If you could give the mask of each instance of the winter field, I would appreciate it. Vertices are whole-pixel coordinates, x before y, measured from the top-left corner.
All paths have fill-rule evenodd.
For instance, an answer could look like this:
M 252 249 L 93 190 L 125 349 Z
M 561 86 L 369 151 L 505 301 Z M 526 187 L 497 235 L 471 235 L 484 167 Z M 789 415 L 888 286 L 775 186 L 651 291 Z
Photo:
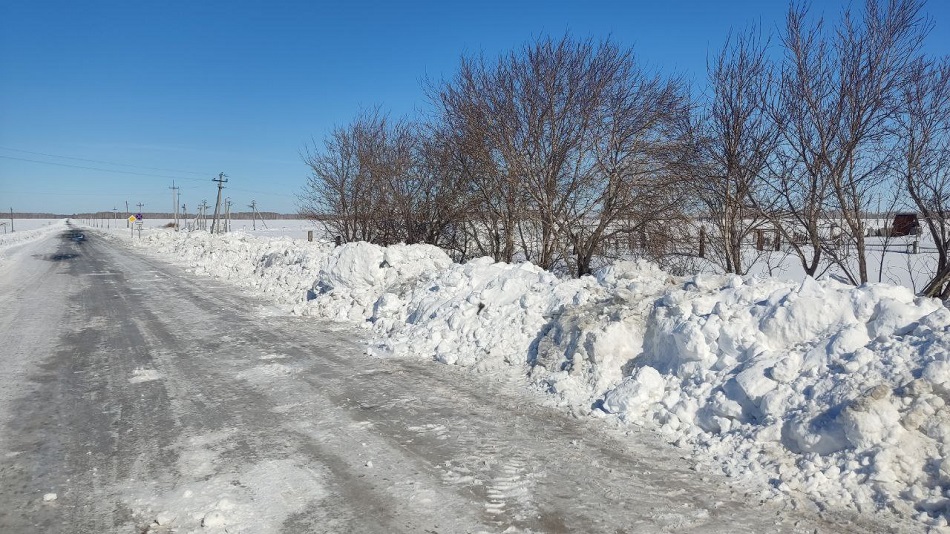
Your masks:
M 870 514 L 895 514 L 944 531 L 950 518 L 950 380 L 950 311 L 940 301 L 917 298 L 911 288 L 884 284 L 855 288 L 830 279 L 795 281 L 792 267 L 773 277 L 761 272 L 746 277 L 709 275 L 674 277 L 647 263 L 620 262 L 582 279 L 562 279 L 529 264 L 508 265 L 482 258 L 456 265 L 439 249 L 425 245 L 380 247 L 360 242 L 337 247 L 326 241 L 306 242 L 310 222 L 273 221 L 278 228 L 214 236 L 202 231 L 176 233 L 148 225 L 132 242 L 147 252 L 184 264 L 196 273 L 223 279 L 263 295 L 293 314 L 350 322 L 366 328 L 372 341 L 366 351 L 375 356 L 431 359 L 481 372 L 512 375 L 549 394 L 550 401 L 580 416 L 602 418 L 606 424 L 651 429 L 678 446 L 695 452 L 707 466 L 761 489 L 761 499 L 783 499 L 786 494 L 805 494 L 819 507 L 842 507 Z M 0 250 L 63 228 L 63 222 L 25 221 L 14 234 L 0 235 Z M 902 251 L 886 259 L 885 266 L 907 261 Z M 114 238 L 131 238 L 130 230 L 110 228 Z
M 925 231 L 922 236 L 880 237 L 867 237 L 868 274 L 871 282 L 880 282 L 907 287 L 917 292 L 923 289 L 936 271 L 936 252 L 929 232 Z M 800 263 L 791 250 L 756 252 L 752 245 L 746 253 L 749 261 L 756 260 L 748 274 L 760 277 L 775 277 L 785 280 L 801 282 L 806 277 Z M 846 280 L 836 267 L 832 267 L 818 278 L 828 277 Z M 882 228 L 888 226 L 892 221 L 876 220 L 868 222 L 868 228 Z M 913 252 L 916 241 L 918 253 Z M 851 267 L 856 271 L 856 260 Z M 707 270 L 715 271 L 710 265 Z

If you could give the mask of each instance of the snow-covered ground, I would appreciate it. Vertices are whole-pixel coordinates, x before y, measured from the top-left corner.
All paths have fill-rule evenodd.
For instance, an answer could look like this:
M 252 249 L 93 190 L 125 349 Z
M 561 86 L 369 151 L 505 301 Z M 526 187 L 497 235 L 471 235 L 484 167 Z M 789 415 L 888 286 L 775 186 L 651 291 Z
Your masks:
M 331 243 L 283 237 L 264 238 L 239 232 L 216 237 L 204 232 L 145 231 L 135 243 L 144 249 L 185 263 L 197 273 L 225 279 L 268 296 L 294 313 L 357 323 L 372 331 L 370 354 L 426 358 L 483 371 L 511 373 L 550 393 L 552 401 L 576 413 L 654 429 L 678 445 L 694 449 L 727 474 L 760 486 L 765 498 L 781 498 L 786 492 L 805 493 L 819 506 L 843 507 L 869 512 L 891 512 L 936 527 L 945 527 L 950 514 L 950 389 L 950 312 L 937 300 L 917 298 L 909 288 L 875 283 L 859 289 L 830 280 L 796 282 L 775 278 L 702 275 L 678 279 L 647 263 L 618 263 L 588 278 L 563 280 L 530 264 L 511 265 L 480 259 L 455 265 L 442 250 L 425 245 L 380 247 L 360 242 L 335 248 Z
M 908 287 L 915 291 L 921 291 L 931 279 L 936 270 L 936 254 L 932 239 L 928 232 L 921 236 L 908 236 L 888 238 L 869 237 L 867 247 L 868 279 L 873 282 L 883 282 Z M 757 253 L 750 247 L 746 252 L 747 262 L 753 264 L 749 270 L 750 275 L 762 277 L 774 277 L 787 280 L 800 281 L 806 277 L 800 262 L 791 250 L 773 251 Z M 838 267 L 830 266 L 819 278 L 826 276 L 847 279 Z M 915 240 L 917 244 L 917 252 L 913 253 Z M 717 270 L 709 265 L 710 272 Z M 857 273 L 856 264 L 851 267 Z
M 14 247 L 40 239 L 52 232 L 62 231 L 66 229 L 66 219 L 15 219 L 13 226 L 13 231 L 9 230 L 10 221 L 7 219 L 6 232 L 0 232 L 0 259 L 2 259 L 4 252 Z

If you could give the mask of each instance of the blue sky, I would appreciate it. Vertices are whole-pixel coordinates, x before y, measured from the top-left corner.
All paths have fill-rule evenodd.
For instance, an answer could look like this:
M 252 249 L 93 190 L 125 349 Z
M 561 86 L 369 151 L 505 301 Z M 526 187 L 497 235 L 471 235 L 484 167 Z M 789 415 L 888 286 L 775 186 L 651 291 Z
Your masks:
M 333 126 L 348 122 L 363 107 L 380 106 L 396 115 L 413 114 L 426 107 L 422 80 L 452 76 L 462 55 L 481 53 L 494 56 L 544 34 L 607 37 L 634 48 L 642 62 L 667 72 L 681 74 L 702 90 L 707 56 L 719 50 L 729 31 L 759 20 L 769 30 L 780 26 L 788 2 L 781 0 L 560 1 L 403 2 L 177 1 L 88 1 L 3 0 L 0 11 L 0 210 L 70 213 L 105 210 L 143 203 L 146 211 L 171 211 L 171 180 L 178 184 L 189 211 L 203 199 L 214 202 L 215 186 L 210 179 L 222 171 L 230 176 L 225 193 L 241 208 L 255 199 L 262 210 L 292 213 L 309 171 L 298 155 L 312 139 L 319 143 Z M 950 2 L 930 0 L 927 10 L 937 25 L 927 45 L 931 54 L 950 54 Z M 814 9 L 836 15 L 843 1 L 814 1 Z

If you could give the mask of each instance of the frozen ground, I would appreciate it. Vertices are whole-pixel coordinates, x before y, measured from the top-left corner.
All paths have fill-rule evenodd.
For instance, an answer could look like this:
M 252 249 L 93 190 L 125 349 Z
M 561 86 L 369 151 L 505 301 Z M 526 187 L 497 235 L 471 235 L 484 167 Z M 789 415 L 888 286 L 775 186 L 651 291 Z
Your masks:
M 327 314 L 357 316 L 356 299 L 368 298 L 382 287 L 440 293 L 418 283 L 432 267 L 450 268 L 434 249 L 396 246 L 386 251 L 357 245 L 335 251 L 325 244 L 234 235 L 221 239 L 198 233 L 177 238 L 162 230 L 132 246 L 120 231 L 112 237 L 89 229 L 84 240 L 63 239 L 55 232 L 3 248 L 0 271 L 0 532 L 291 532 L 824 532 L 913 531 L 915 527 L 832 509 L 816 514 L 798 497 L 762 503 L 762 491 L 740 480 L 705 472 L 688 448 L 673 448 L 634 426 L 625 435 L 595 419 L 574 417 L 539 402 L 545 396 L 525 391 L 507 375 L 518 354 L 487 354 L 497 372 L 474 375 L 460 366 L 440 365 L 414 358 L 374 358 L 363 355 L 362 334 L 377 336 L 382 332 L 282 313 L 288 306 L 319 315 L 323 299 Z M 228 275 L 246 285 L 271 289 L 266 298 L 168 263 L 165 247 L 194 251 L 203 242 L 208 262 L 189 269 Z M 291 299 L 308 253 L 325 261 L 322 286 Z M 511 303 L 499 298 L 494 307 L 471 305 L 471 316 L 514 325 L 522 321 L 517 315 L 497 316 Z M 548 276 L 529 267 L 494 266 L 499 280 L 546 281 Z M 247 267 L 237 254 L 252 250 L 269 252 Z M 396 308 L 389 306 L 389 328 L 395 328 Z M 394 351 L 411 346 L 396 343 L 377 349 Z M 495 347 L 512 349 L 493 334 Z
M 936 269 L 936 255 L 930 235 L 896 237 L 887 239 L 876 237 L 868 237 L 868 276 L 870 281 L 905 286 L 918 293 L 926 286 Z M 805 278 L 804 271 L 799 260 L 789 251 L 775 251 L 760 253 L 749 250 L 746 255 L 750 261 L 758 255 L 758 259 L 749 271 L 750 276 L 770 277 L 799 282 Z M 838 276 L 842 280 L 846 279 L 835 266 L 818 278 Z M 913 243 L 918 241 L 918 253 L 913 253 Z M 853 271 L 857 272 L 856 265 Z
M 231 223 L 231 231 L 245 233 L 261 237 L 290 237 L 302 239 L 306 239 L 308 231 L 313 231 L 316 238 L 327 238 L 323 226 L 310 220 L 300 219 L 289 219 L 265 220 L 262 224 L 261 220 L 233 219 Z M 159 219 L 145 218 L 143 222 L 143 229 L 161 228 L 174 223 L 174 219 Z M 110 230 L 113 224 L 111 221 L 76 221 L 77 223 L 94 228 L 102 228 Z M 200 223 L 193 218 L 186 220 L 182 219 L 179 223 L 183 229 L 200 228 Z M 119 229 L 129 229 L 124 220 L 119 219 Z M 209 230 L 212 223 L 210 216 L 204 224 Z
M 360 242 L 336 248 L 329 244 L 282 238 L 263 239 L 243 233 L 214 237 L 204 232 L 182 233 L 155 230 L 133 244 L 141 249 L 182 263 L 195 273 L 214 276 L 251 289 L 298 315 L 332 318 L 367 328 L 370 352 L 379 356 L 411 356 L 516 377 L 547 393 L 552 404 L 629 429 L 648 428 L 684 448 L 699 453 L 705 464 L 756 490 L 757 497 L 782 502 L 804 493 L 820 509 L 852 509 L 864 514 L 910 519 L 936 529 L 945 528 L 950 510 L 950 411 L 950 312 L 938 301 L 916 298 L 910 289 L 880 283 L 854 289 L 831 280 L 795 282 L 766 277 L 702 276 L 675 278 L 645 263 L 621 263 L 581 280 L 562 280 L 531 265 L 506 265 L 481 258 L 459 266 L 434 247 L 397 245 L 385 249 Z
M 41 238 L 51 232 L 61 231 L 65 223 L 65 219 L 17 219 L 13 221 L 13 231 L 10 231 L 10 223 L 9 219 L 5 220 L 0 219 L 0 222 L 6 222 L 5 231 L 0 231 L 0 254 L 14 247 L 19 244 L 30 242 L 35 240 Z

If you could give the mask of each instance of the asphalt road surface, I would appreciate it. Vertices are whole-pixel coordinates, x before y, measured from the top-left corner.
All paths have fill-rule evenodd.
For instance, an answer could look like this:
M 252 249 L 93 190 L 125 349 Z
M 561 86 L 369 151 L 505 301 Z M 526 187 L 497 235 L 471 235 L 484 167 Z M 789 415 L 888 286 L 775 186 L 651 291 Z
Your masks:
M 662 443 L 646 432 L 625 437 L 596 420 L 578 419 L 541 405 L 537 397 L 510 383 L 431 362 L 375 359 L 364 355 L 358 331 L 306 318 L 282 316 L 262 301 L 159 260 L 141 255 L 121 240 L 88 232 L 82 241 L 59 235 L 4 251 L 0 263 L 0 533 L 288 532 L 427 533 L 496 532 L 861 532 L 886 530 L 885 526 L 849 514 L 817 513 L 796 505 L 760 504 L 755 489 L 736 487 L 730 479 L 701 472 L 686 452 Z

